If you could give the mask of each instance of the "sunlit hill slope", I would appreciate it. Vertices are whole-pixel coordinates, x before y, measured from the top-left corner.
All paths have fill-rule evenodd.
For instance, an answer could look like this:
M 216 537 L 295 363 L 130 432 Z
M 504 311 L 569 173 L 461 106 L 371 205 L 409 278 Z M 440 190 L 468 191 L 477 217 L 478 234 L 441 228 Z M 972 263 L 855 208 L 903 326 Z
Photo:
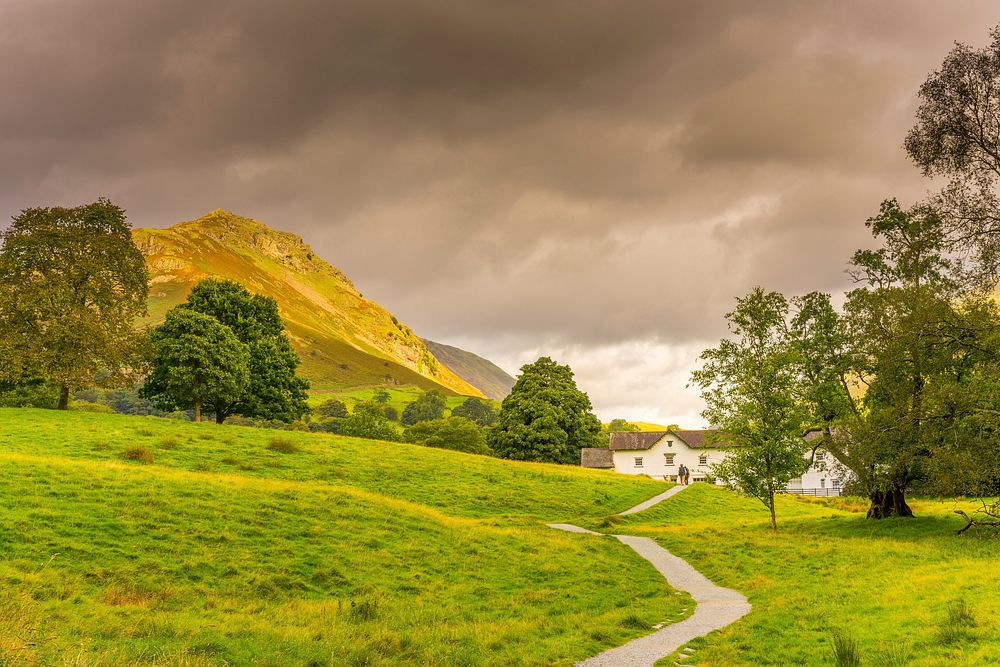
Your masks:
M 235 279 L 253 292 L 276 298 L 292 342 L 302 359 L 301 371 L 316 390 L 379 385 L 414 385 L 424 388 L 440 388 L 463 395 L 482 396 L 481 392 L 443 365 L 412 330 L 375 302 L 365 299 L 345 274 L 315 254 L 297 235 L 274 230 L 262 223 L 218 209 L 201 218 L 165 229 L 135 229 L 134 241 L 146 257 L 151 277 L 148 322 L 162 322 L 167 310 L 182 302 L 196 282 L 208 276 Z

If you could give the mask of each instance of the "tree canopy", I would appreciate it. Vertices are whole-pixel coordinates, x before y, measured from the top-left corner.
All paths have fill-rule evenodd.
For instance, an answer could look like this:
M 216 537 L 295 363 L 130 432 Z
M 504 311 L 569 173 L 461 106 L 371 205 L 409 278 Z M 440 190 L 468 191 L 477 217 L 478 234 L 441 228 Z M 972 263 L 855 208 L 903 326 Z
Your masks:
M 469 397 L 462 403 L 454 408 L 450 414 L 453 416 L 466 418 L 481 426 L 491 426 L 496 420 L 497 414 L 490 402 L 476 397 Z
M 10 227 L 2 234 L 3 246 L 0 252 L 0 349 L 6 362 L 0 366 L 0 380 L 14 383 L 39 378 L 52 381 L 60 387 L 59 409 L 67 408 L 70 391 L 98 383 L 111 386 L 131 383 L 141 362 L 141 340 L 133 325 L 137 317 L 145 315 L 149 281 L 144 258 L 133 242 L 124 210 L 103 198 L 94 203 L 72 208 L 27 208 L 14 218 Z
M 340 434 L 371 439 L 390 441 L 400 441 L 400 435 L 396 427 L 384 415 L 381 405 L 372 401 L 355 404 L 351 414 L 340 421 Z
M 593 412 L 589 397 L 577 388 L 570 366 L 558 364 L 548 357 L 542 357 L 535 362 L 524 366 L 511 392 L 503 402 L 496 422 L 488 436 L 488 444 L 499 457 L 518 460 L 539 461 L 579 465 L 580 461 L 580 449 L 597 445 L 601 424 Z
M 306 402 L 307 381 L 296 375 L 299 359 L 286 336 L 276 301 L 269 297 L 251 293 L 239 283 L 230 280 L 204 279 L 195 286 L 182 307 L 211 316 L 232 330 L 237 339 L 247 346 L 249 354 L 250 381 L 244 393 L 232 397 L 231 402 L 218 404 L 216 416 L 220 421 L 233 413 L 253 418 L 291 422 L 309 411 Z
M 737 300 L 736 308 L 726 315 L 732 335 L 701 355 L 703 366 L 692 374 L 693 381 L 701 387 L 706 406 L 702 416 L 723 431 L 734 446 L 722 463 L 715 466 L 713 472 L 728 485 L 762 502 L 770 512 L 772 529 L 777 529 L 774 497 L 793 478 L 802 474 L 808 465 L 804 455 L 806 446 L 802 438 L 810 417 L 799 399 L 799 376 L 793 352 L 787 341 L 788 303 L 782 295 L 757 288 L 745 297 Z
M 443 393 L 437 390 L 431 390 L 422 394 L 414 401 L 406 405 L 401 416 L 401 424 L 408 426 L 421 421 L 439 419 L 443 417 L 446 406 L 446 399 Z
M 248 347 L 237 338 L 231 329 L 213 317 L 184 308 L 176 307 L 168 312 L 164 323 L 153 330 L 150 336 L 153 350 L 152 369 L 140 393 L 161 410 L 194 409 L 196 421 L 200 421 L 203 406 L 208 406 L 215 412 L 217 421 L 222 422 L 223 407 L 236 402 L 246 391 L 250 383 L 250 356 Z

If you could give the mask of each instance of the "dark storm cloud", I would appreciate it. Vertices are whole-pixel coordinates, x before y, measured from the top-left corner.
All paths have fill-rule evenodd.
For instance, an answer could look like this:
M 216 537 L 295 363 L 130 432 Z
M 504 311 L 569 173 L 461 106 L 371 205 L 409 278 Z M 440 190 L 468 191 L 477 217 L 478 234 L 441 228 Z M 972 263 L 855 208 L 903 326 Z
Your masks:
M 956 40 L 982 44 L 1000 12 L 986 2 L 478 2 L 220 2 L 184 0 L 161 2 L 15 0 L 0 4 L 0 211 L 6 217 L 27 205 L 79 202 L 107 194 L 127 207 L 135 225 L 165 226 L 221 206 L 300 234 L 373 296 L 430 337 L 467 340 L 516 363 L 519 351 L 546 341 L 583 353 L 638 341 L 661 346 L 691 346 L 719 336 L 731 299 L 757 284 L 792 292 L 843 287 L 844 262 L 854 248 L 869 242 L 862 224 L 884 197 L 919 198 L 928 187 L 899 147 L 912 120 L 916 88 Z

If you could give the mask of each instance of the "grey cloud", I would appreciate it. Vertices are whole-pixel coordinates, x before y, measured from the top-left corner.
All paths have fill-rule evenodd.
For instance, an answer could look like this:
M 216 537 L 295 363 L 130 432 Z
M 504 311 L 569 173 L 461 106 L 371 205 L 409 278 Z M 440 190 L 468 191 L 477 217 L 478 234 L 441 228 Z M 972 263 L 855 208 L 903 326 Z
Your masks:
M 843 266 L 853 249 L 870 242 L 862 224 L 883 197 L 917 198 L 927 186 L 899 148 L 912 116 L 915 89 L 955 39 L 981 43 L 998 16 L 990 3 L 913 3 L 497 2 L 150 2 L 101 0 L 87 3 L 21 2 L 0 6 L 0 212 L 4 219 L 26 205 L 79 202 L 107 194 L 127 207 L 134 225 L 165 226 L 221 206 L 300 234 L 373 296 L 429 337 L 444 340 L 545 340 L 570 349 L 602 349 L 636 339 L 679 346 L 718 337 L 732 298 L 757 284 L 792 292 L 843 287 Z

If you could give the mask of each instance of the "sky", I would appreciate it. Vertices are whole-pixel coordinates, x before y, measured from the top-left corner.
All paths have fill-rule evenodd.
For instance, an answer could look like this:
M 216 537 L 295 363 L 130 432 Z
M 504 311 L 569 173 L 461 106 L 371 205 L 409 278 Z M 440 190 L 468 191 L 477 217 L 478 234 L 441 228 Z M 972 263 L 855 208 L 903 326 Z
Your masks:
M 420 335 L 482 354 L 510 372 L 544 354 L 571 366 L 600 416 L 701 426 L 699 392 L 686 386 L 700 352 L 726 334 L 724 314 L 755 285 L 792 294 L 847 289 L 846 262 L 855 249 L 873 244 L 863 222 L 890 196 L 912 204 L 933 187 L 906 158 L 901 142 L 912 123 L 918 87 L 957 40 L 981 47 L 1000 18 L 1000 6 L 989 2 L 769 2 L 581 0 L 349 2 L 169 0 L 0 0 L 0 222 L 29 206 L 80 204 L 105 195 L 126 209 L 135 227 L 166 227 L 221 207 L 297 234 Z

